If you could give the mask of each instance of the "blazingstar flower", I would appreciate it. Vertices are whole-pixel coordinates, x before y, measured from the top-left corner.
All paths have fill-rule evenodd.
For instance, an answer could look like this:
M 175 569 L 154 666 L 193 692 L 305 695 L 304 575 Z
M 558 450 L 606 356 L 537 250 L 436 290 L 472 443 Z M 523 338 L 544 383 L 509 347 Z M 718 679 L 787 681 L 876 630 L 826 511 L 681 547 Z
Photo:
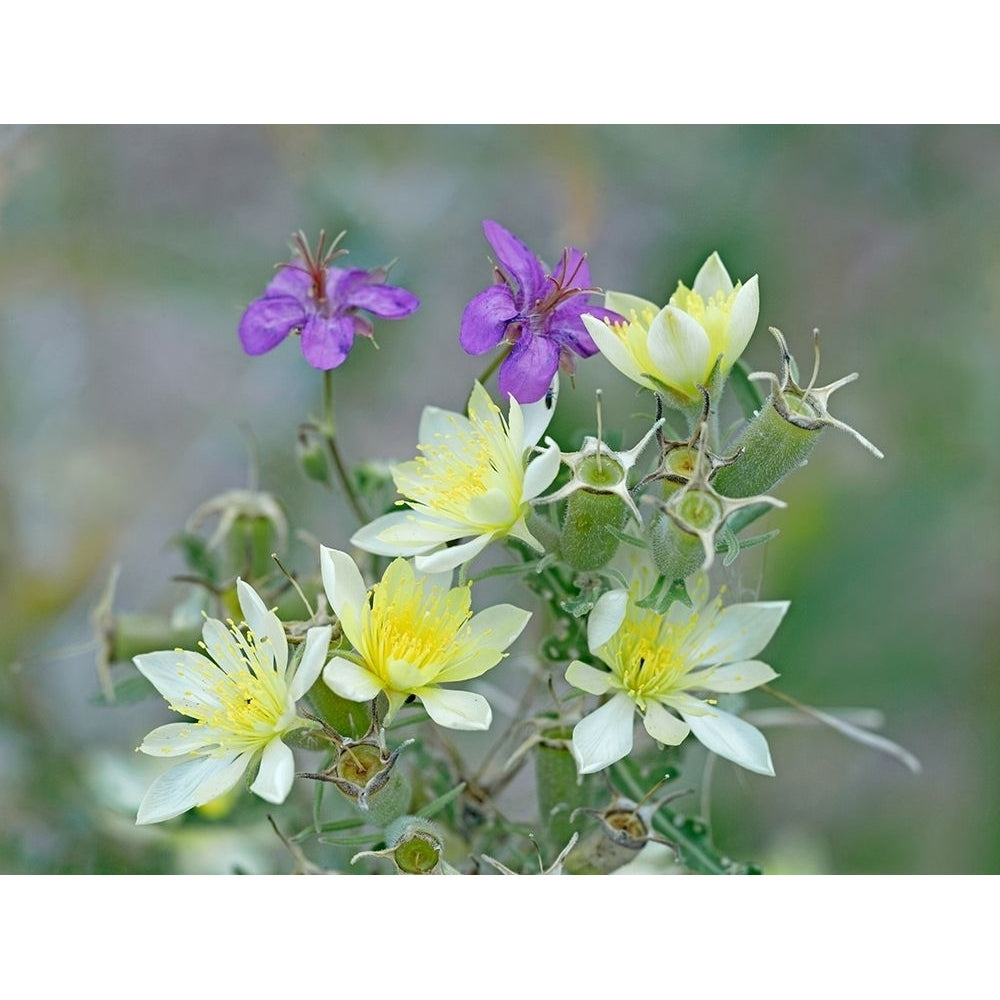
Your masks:
M 388 721 L 411 696 L 419 699 L 433 721 L 444 727 L 465 730 L 487 730 L 493 716 L 484 697 L 473 692 L 441 688 L 442 684 L 475 679 L 499 663 L 530 618 L 530 613 L 510 605 L 498 605 L 472 615 L 470 586 L 450 587 L 450 573 L 424 577 L 404 559 L 395 559 L 369 595 L 356 564 L 346 553 L 322 546 L 321 565 L 325 592 L 354 651 L 335 656 L 323 669 L 323 680 L 337 695 L 352 701 L 369 701 L 383 691 L 389 701 Z
M 526 528 L 525 518 L 530 510 L 530 501 L 547 489 L 559 471 L 560 455 L 558 445 L 550 439 L 545 450 L 525 465 L 526 452 L 536 444 L 552 416 L 552 409 L 543 401 L 523 408 L 511 397 L 508 422 L 480 384 L 475 382 L 466 416 L 434 407 L 425 407 L 420 424 L 418 449 L 423 455 L 393 467 L 393 479 L 411 510 L 390 513 L 375 520 L 352 536 L 351 543 L 366 551 L 383 555 L 416 556 L 416 567 L 423 572 L 449 571 L 475 557 L 492 541 L 509 535 L 519 538 L 540 551 L 542 547 Z M 447 543 L 464 538 L 469 541 L 445 547 Z
M 207 618 L 203 628 L 203 647 L 209 655 L 177 649 L 135 656 L 135 665 L 167 700 L 173 710 L 194 720 L 161 726 L 148 734 L 139 749 L 153 756 L 180 757 L 181 761 L 154 781 L 139 807 L 137 824 L 161 822 L 214 799 L 233 787 L 259 756 L 261 765 L 249 790 L 270 802 L 282 803 L 288 795 L 294 776 L 293 753 L 281 740 L 288 733 L 314 724 L 296 714 L 296 703 L 319 677 L 330 641 L 330 625 L 308 630 L 301 659 L 289 668 L 287 640 L 281 622 L 249 585 L 238 579 L 237 592 L 246 628 Z
M 324 370 L 336 368 L 345 360 L 357 335 L 372 337 L 373 325 L 361 312 L 366 312 L 384 319 L 398 319 L 408 316 L 419 307 L 419 298 L 403 288 L 386 284 L 387 270 L 343 269 L 329 266 L 332 259 L 347 251 L 335 250 L 340 237 L 324 252 L 325 234 L 321 232 L 316 251 L 312 252 L 301 232 L 295 237 L 298 260 L 280 265 L 278 273 L 267 286 L 263 296 L 253 301 L 243 314 L 238 331 L 243 348 L 249 355 L 259 355 L 271 350 L 293 332 L 300 333 L 302 353 L 312 367 Z
M 612 590 L 601 596 L 588 619 L 588 642 L 591 652 L 610 668 L 606 672 L 576 660 L 566 670 L 566 681 L 585 692 L 611 698 L 575 726 L 571 744 L 581 774 L 596 772 L 625 757 L 633 746 L 633 713 L 638 710 L 648 733 L 660 744 L 679 745 L 690 732 L 711 751 L 757 773 L 774 775 L 768 744 L 757 728 L 692 693 L 698 691 L 725 693 L 745 692 L 777 677 L 772 667 L 754 658 L 771 639 L 787 609 L 788 602 L 755 602 L 722 607 L 719 597 L 709 604 L 707 579 L 702 575 L 695 581 L 692 609 L 676 601 L 665 615 L 637 606 L 642 590 L 638 580 L 630 590 Z
M 679 281 L 677 289 L 663 309 L 640 297 L 609 291 L 605 297 L 605 306 L 627 316 L 627 321 L 618 323 L 593 314 L 583 316 L 583 322 L 602 353 L 611 364 L 634 382 L 658 392 L 671 391 L 687 402 L 699 399 L 698 385 L 706 386 L 717 361 L 721 356 L 719 371 L 724 378 L 745 348 L 757 323 L 759 311 L 758 280 L 756 274 L 745 284 L 734 284 L 717 253 L 713 253 L 698 272 L 692 290 Z
M 574 369 L 573 353 L 588 358 L 598 350 L 580 319 L 585 311 L 601 320 L 622 321 L 622 317 L 607 309 L 591 307 L 588 302 L 593 292 L 586 256 L 575 248 L 566 248 L 554 273 L 547 273 L 544 265 L 526 245 L 495 221 L 484 221 L 483 230 L 497 258 L 496 283 L 478 294 L 468 304 L 461 320 L 460 343 L 468 354 L 483 354 L 504 342 L 512 346 L 499 371 L 499 388 L 502 396 L 510 395 L 523 404 L 541 399 L 559 368 L 571 374 Z

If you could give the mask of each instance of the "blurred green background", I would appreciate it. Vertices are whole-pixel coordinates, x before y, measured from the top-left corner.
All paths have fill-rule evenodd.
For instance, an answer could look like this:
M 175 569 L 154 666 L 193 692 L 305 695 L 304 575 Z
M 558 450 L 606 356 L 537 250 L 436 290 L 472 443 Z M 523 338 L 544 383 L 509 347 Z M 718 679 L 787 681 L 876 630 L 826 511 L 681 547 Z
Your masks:
M 241 311 L 263 288 L 294 230 L 347 229 L 352 262 L 368 268 L 398 257 L 392 278 L 424 299 L 413 319 L 377 327 L 378 351 L 360 342 L 336 379 L 341 438 L 349 457 L 411 457 L 420 409 L 427 402 L 458 410 L 482 364 L 456 347 L 463 304 L 490 279 L 481 220 L 497 218 L 552 264 L 567 242 L 586 248 L 596 283 L 661 301 L 716 248 L 735 279 L 761 275 L 761 323 L 746 355 L 752 368 L 774 368 L 776 353 L 766 326 L 779 326 L 806 363 L 814 325 L 823 331 L 823 383 L 858 370 L 862 379 L 834 396 L 833 410 L 887 453 L 879 463 L 846 436 L 827 430 L 809 465 L 775 490 L 791 506 L 768 521 L 782 530 L 745 583 L 768 598 L 791 598 L 792 609 L 767 654 L 788 693 L 815 706 L 878 708 L 887 734 L 923 760 L 921 776 L 824 729 L 769 731 L 779 777 L 769 780 L 718 767 L 712 808 L 720 844 L 775 871 L 981 873 L 1000 872 L 998 729 L 998 334 L 1000 305 L 1000 130 L 987 128 L 683 127 L 2 127 L 0 138 L 0 868 L 6 872 L 200 871 L 258 864 L 251 840 L 191 841 L 181 852 L 162 831 L 133 828 L 135 797 L 149 779 L 132 747 L 168 714 L 159 700 L 121 708 L 99 706 L 89 616 L 115 563 L 122 567 L 115 607 L 132 611 L 170 606 L 181 562 L 166 542 L 205 497 L 247 484 L 247 426 L 260 449 L 261 487 L 281 494 L 293 515 L 329 545 L 347 545 L 347 513 L 295 472 L 291 455 L 295 424 L 319 405 L 319 381 L 291 341 L 264 358 L 245 358 L 234 334 Z M 563 426 L 588 424 L 594 386 L 604 385 L 611 419 L 620 421 L 644 405 L 600 357 L 586 364 L 559 406 Z

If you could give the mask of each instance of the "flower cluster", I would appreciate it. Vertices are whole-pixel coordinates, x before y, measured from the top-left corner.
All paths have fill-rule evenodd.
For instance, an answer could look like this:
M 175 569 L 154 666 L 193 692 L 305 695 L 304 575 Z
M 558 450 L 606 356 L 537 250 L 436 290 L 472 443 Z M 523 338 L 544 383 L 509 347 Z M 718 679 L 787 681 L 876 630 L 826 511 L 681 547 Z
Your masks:
M 140 653 L 134 664 L 185 720 L 154 729 L 138 749 L 174 762 L 152 785 L 139 808 L 138 823 L 157 823 L 213 801 L 250 775 L 249 791 L 275 805 L 289 797 L 296 776 L 292 745 L 325 755 L 319 766 L 298 776 L 323 782 L 376 831 L 343 840 L 364 847 L 351 862 L 390 859 L 401 873 L 450 874 L 462 868 L 434 814 L 451 815 L 481 863 L 512 874 L 514 828 L 498 821 L 494 798 L 534 751 L 542 839 L 555 872 L 611 871 L 652 841 L 673 845 L 661 805 L 647 805 L 661 783 L 664 752 L 672 774 L 687 766 L 690 734 L 709 752 L 759 775 L 776 773 L 767 739 L 742 713 L 746 694 L 766 687 L 779 676 L 760 656 L 788 611 L 788 601 L 725 602 L 726 587 L 713 588 L 708 575 L 771 536 L 743 534 L 759 516 L 784 504 L 766 493 L 801 464 L 825 425 L 851 429 L 828 414 L 828 396 L 853 376 L 825 387 L 800 386 L 783 335 L 781 372 L 749 376 L 772 387 L 768 399 L 752 399 L 753 381 L 741 379 L 742 417 L 720 436 L 718 413 L 726 385 L 758 323 L 758 278 L 734 283 L 717 252 L 662 307 L 631 293 L 608 291 L 598 307 L 585 254 L 568 247 L 550 271 L 523 242 L 495 221 L 482 225 L 495 257 L 495 283 L 471 298 L 458 325 L 458 341 L 469 355 L 501 351 L 471 390 L 463 413 L 428 405 L 422 412 L 412 459 L 386 467 L 367 462 L 351 475 L 335 441 L 331 370 L 343 364 L 357 336 L 372 336 L 372 317 L 402 320 L 420 305 L 413 293 L 386 283 L 386 271 L 334 268 L 339 240 L 311 248 L 300 233 L 295 253 L 241 317 L 238 336 L 248 354 L 262 354 L 296 332 L 309 365 L 324 370 L 324 419 L 303 424 L 314 480 L 332 485 L 331 466 L 360 521 L 349 537 L 354 552 L 320 543 L 313 563 L 290 580 L 308 616 L 297 621 L 282 602 L 288 589 L 270 568 L 271 540 L 292 537 L 278 500 L 205 504 L 187 524 L 192 534 L 214 513 L 221 517 L 209 544 L 190 544 L 191 558 L 216 606 L 239 607 L 243 621 L 204 619 L 200 649 Z M 599 351 L 617 371 L 647 392 L 648 422 L 628 451 L 607 445 L 598 402 L 597 431 L 571 452 L 548 434 L 559 399 L 559 374 Z M 536 730 L 495 774 L 496 747 L 475 770 L 458 764 L 459 750 L 441 737 L 395 740 L 396 728 L 422 725 L 480 733 L 495 721 L 488 694 L 509 726 L 498 744 L 527 727 Z M 533 618 L 539 656 L 522 643 L 529 682 L 513 699 L 482 679 L 505 661 Z M 483 603 L 480 579 L 516 579 L 517 603 Z M 224 559 L 243 551 L 252 581 Z M 355 829 L 341 816 L 323 828 L 314 815 L 315 830 Z M 713 849 L 702 837 L 692 862 L 701 865 Z M 667 440 L 669 421 L 687 424 L 680 440 Z M 498 399 L 490 394 L 487 378 L 498 363 Z M 504 686 L 524 679 L 507 666 Z M 607 782 L 587 777 L 609 769 Z M 535 611 L 519 606 L 531 593 Z

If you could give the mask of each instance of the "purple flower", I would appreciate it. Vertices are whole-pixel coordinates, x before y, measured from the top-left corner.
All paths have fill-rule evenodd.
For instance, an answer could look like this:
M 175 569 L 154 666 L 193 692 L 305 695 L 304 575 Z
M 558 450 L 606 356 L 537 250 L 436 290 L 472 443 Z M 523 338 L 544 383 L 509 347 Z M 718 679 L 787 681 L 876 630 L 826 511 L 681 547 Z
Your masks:
M 483 222 L 483 230 L 497 258 L 496 284 L 478 294 L 467 305 L 461 321 L 460 342 L 466 352 L 477 356 L 490 350 L 502 342 L 512 345 L 498 372 L 500 394 L 513 396 L 520 404 L 534 402 L 542 398 L 559 367 L 571 374 L 574 370 L 573 353 L 587 358 L 598 351 L 581 319 L 582 313 L 621 322 L 619 314 L 589 304 L 591 295 L 599 290 L 592 288 L 585 254 L 574 248 L 566 248 L 554 273 L 547 273 L 544 265 L 524 243 L 496 222 L 488 220 Z
M 386 270 L 343 269 L 329 266 L 331 261 L 347 251 L 335 249 L 343 232 L 324 253 L 325 233 L 321 231 L 315 254 L 309 247 L 301 231 L 295 238 L 298 260 L 280 265 L 277 274 L 266 288 L 264 294 L 249 305 L 240 322 L 238 332 L 244 350 L 251 355 L 260 355 L 272 349 L 293 332 L 301 334 L 301 348 L 306 361 L 315 368 L 325 370 L 337 367 L 345 360 L 357 335 L 372 336 L 373 325 L 360 311 L 387 319 L 407 317 L 419 307 L 419 299 L 405 289 L 385 284 Z

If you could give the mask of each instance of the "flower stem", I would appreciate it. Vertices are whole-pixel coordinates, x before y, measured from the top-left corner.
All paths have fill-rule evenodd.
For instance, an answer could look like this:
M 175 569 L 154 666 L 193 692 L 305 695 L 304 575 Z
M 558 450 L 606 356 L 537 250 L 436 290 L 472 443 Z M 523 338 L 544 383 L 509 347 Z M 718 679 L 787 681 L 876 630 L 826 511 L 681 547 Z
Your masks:
M 328 448 L 341 486 L 359 522 L 364 525 L 369 519 L 353 486 L 339 450 L 336 439 L 333 405 L 333 370 L 324 370 L 323 395 L 323 417 L 320 429 Z
M 497 369 L 510 352 L 513 345 L 509 344 L 505 344 L 503 348 L 497 352 L 478 378 L 478 382 L 485 387 L 485 384 L 490 377 Z

